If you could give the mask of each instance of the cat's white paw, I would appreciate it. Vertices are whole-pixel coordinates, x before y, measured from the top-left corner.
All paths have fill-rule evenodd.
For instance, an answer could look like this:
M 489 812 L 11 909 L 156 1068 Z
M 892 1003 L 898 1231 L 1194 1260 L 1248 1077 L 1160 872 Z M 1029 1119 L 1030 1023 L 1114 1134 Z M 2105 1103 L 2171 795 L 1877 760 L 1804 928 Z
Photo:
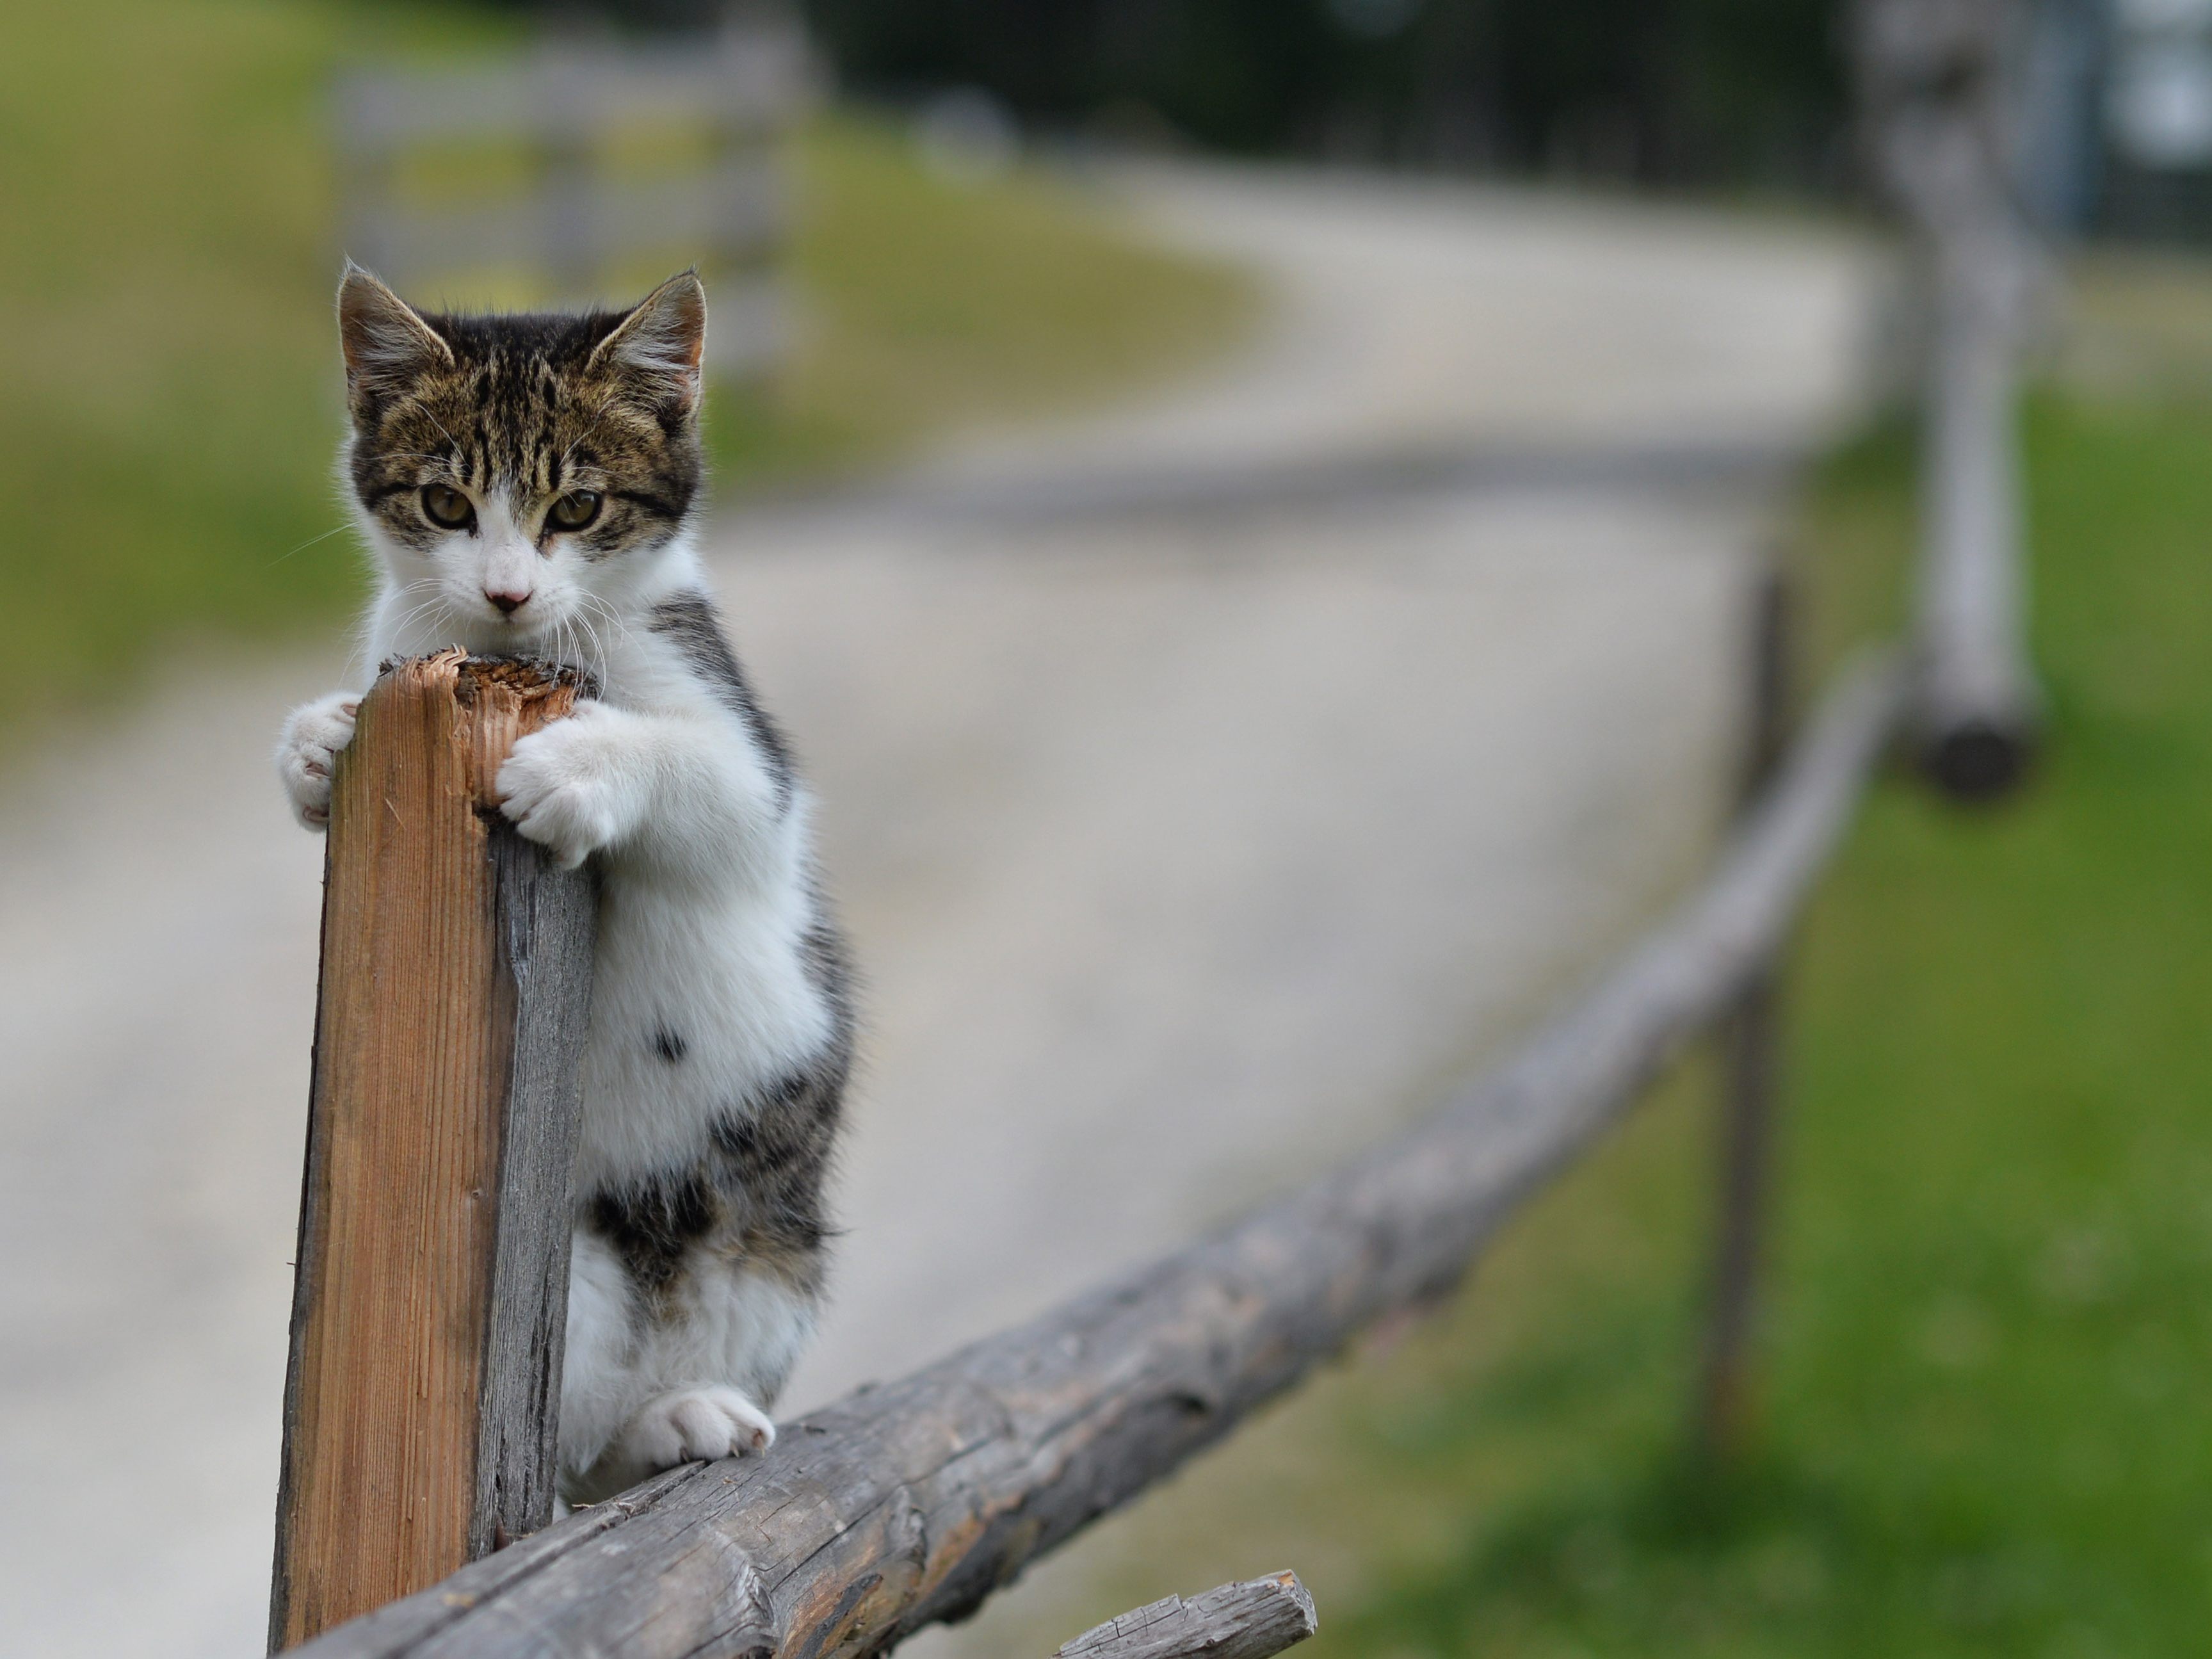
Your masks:
M 352 740 L 361 696 L 358 692 L 334 692 L 295 709 L 287 720 L 275 755 L 278 773 L 294 811 L 307 828 L 326 829 L 329 818 L 332 774 L 337 757 Z
M 653 1474 L 686 1462 L 716 1459 L 767 1450 L 776 1437 L 773 1420 L 738 1389 L 715 1384 L 672 1391 L 653 1398 L 635 1414 L 623 1431 L 617 1450 L 623 1462 Z
M 575 869 L 591 854 L 618 837 L 629 815 L 626 797 L 630 787 L 621 771 L 611 713 L 601 704 L 585 703 L 570 716 L 519 739 L 496 776 L 501 811 L 525 836 L 547 848 L 563 868 Z

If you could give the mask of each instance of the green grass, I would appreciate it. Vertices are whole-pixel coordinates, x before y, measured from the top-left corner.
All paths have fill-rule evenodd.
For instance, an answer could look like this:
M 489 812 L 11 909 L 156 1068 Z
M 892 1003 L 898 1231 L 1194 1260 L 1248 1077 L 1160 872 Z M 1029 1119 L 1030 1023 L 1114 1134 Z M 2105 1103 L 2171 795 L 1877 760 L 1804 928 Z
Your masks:
M 341 414 L 329 308 L 336 256 L 322 92 L 333 65 L 349 54 L 441 56 L 500 42 L 513 24 L 472 9 L 297 0 L 20 0 L 0 9 L 0 196 L 9 206 L 0 258 L 0 744 L 36 729 L 41 718 L 132 682 L 162 650 L 198 636 L 225 650 L 349 611 L 362 577 L 342 520 L 330 475 Z M 804 137 L 797 267 L 806 325 L 799 355 L 773 388 L 710 398 L 709 428 L 725 484 L 768 484 L 892 456 L 945 428 L 1103 397 L 1170 372 L 1234 337 L 1252 297 L 1239 276 L 1151 250 L 1075 187 L 1027 173 L 964 190 L 931 177 L 896 134 L 832 118 Z
M 904 138 L 883 126 L 848 118 L 817 126 L 799 155 L 803 214 L 793 265 L 805 310 L 793 362 L 766 396 L 725 395 L 713 432 L 725 479 L 786 478 L 880 459 L 908 447 L 916 435 L 985 421 L 1018 418 L 1110 398 L 1213 357 L 1243 337 L 1257 308 L 1253 284 L 1241 271 L 1163 252 L 1134 240 L 1108 206 L 1062 179 L 1026 171 L 981 184 L 952 183 L 919 168 Z
M 1704 1165 L 1695 1091 L 1678 1086 L 1653 1115 L 1539 1206 L 1480 1289 L 1403 1376 L 1369 1377 L 1351 1430 L 1368 1478 L 1445 1521 L 1418 1563 L 1377 1565 L 1316 1655 L 2164 1655 L 2197 1650 L 2212 1613 L 2212 1425 L 2199 1404 L 2212 1369 L 2212 597 L 2203 542 L 2212 519 L 2212 413 L 2045 398 L 2028 420 L 2043 665 L 2056 708 L 2051 753 L 2029 795 L 1999 812 L 1959 813 L 1902 779 L 1883 784 L 1816 905 L 1795 975 L 1787 1176 L 1765 1362 L 1765 1413 L 1754 1457 L 1723 1479 L 1682 1461 Z M 1909 511 L 1905 445 L 1887 433 L 1839 460 L 1817 493 L 1808 536 L 1829 617 L 1889 609 L 1864 566 L 1896 573 Z
M 1517 1218 L 1443 1317 L 1301 1390 L 1176 1484 L 1108 1524 L 1077 1585 L 985 1620 L 991 1652 L 1044 1652 L 1073 1629 L 1155 1596 L 1291 1565 L 1315 1588 L 1323 1625 L 1310 1659 L 1950 1659 L 1954 1656 L 2162 1656 L 2201 1651 L 2212 1608 L 2212 410 L 2051 395 L 2033 403 L 2027 427 L 2037 560 L 2038 653 L 2053 700 L 2051 747 L 2027 794 L 1996 811 L 1958 811 L 1901 775 L 1883 780 L 1813 908 L 1790 979 L 1786 1135 L 1756 1438 L 1742 1466 L 1716 1477 L 1684 1458 L 1710 1220 L 1713 1077 L 1698 1055 L 1614 1136 Z M 1820 658 L 1894 622 L 1911 553 L 1911 434 L 1888 425 L 1833 459 L 1812 491 L 1800 538 Z

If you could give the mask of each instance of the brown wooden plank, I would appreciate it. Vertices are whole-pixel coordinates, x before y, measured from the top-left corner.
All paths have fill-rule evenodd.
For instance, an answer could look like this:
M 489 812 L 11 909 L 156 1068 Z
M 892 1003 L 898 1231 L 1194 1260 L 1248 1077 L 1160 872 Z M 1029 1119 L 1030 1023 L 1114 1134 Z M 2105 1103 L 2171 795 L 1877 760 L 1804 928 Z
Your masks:
M 685 1468 L 547 1531 L 523 1565 L 499 1556 L 315 1642 L 312 1659 L 548 1659 L 548 1656 L 765 1656 L 810 1659 L 879 1654 L 929 1623 L 963 1617 L 1034 1560 L 1173 1470 L 1386 1316 L 1431 1304 L 1449 1291 L 1504 1216 L 1615 1118 L 1657 1066 L 1732 1004 L 1790 927 L 1895 725 L 1905 682 L 1895 662 L 1864 664 L 1826 703 L 1706 884 L 1587 993 L 1425 1127 L 1164 1261 L 887 1386 L 864 1390 L 786 1429 L 766 1456 Z
M 494 1545 L 549 1521 L 581 1036 L 588 1005 L 593 895 L 588 877 L 557 870 L 501 820 L 492 805 L 494 775 L 515 738 L 574 708 L 577 675 L 453 652 L 392 665 L 368 696 L 334 779 L 323 922 L 323 957 L 294 1311 L 271 1621 L 271 1647 L 281 1647 L 437 1580 Z

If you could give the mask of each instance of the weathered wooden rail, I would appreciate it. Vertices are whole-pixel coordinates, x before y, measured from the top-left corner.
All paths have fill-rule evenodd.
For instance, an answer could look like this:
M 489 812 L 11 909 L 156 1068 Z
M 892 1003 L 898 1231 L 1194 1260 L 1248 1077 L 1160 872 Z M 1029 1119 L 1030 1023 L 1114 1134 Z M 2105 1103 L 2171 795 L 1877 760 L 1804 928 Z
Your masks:
M 927 1624 L 963 1617 L 1034 1560 L 1212 1443 L 1387 1314 L 1431 1305 L 1448 1292 L 1515 1205 L 1617 1116 L 1665 1060 L 1731 1006 L 1772 960 L 1906 705 L 1907 675 L 1893 658 L 1860 662 L 1823 704 L 1735 835 L 1710 881 L 1589 991 L 1426 1124 L 1321 1181 L 1141 1271 L 890 1385 L 866 1389 L 786 1429 L 768 1455 L 678 1469 L 465 1568 L 437 1586 L 331 1632 L 297 1651 L 318 1659 L 723 1655 L 805 1659 L 880 1653 Z

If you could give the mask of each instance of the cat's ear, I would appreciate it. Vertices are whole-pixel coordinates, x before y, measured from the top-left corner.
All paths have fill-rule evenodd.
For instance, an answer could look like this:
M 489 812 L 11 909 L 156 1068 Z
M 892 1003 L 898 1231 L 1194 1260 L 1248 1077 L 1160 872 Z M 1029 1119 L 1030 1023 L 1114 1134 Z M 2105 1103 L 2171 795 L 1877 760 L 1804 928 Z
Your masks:
M 704 289 L 696 270 L 686 270 L 667 280 L 631 310 L 593 350 L 586 366 L 589 370 L 618 373 L 637 382 L 654 404 L 676 406 L 687 414 L 696 408 L 699 397 L 707 318 Z
M 339 329 L 349 388 L 356 392 L 401 386 L 433 369 L 453 367 L 454 360 L 451 348 L 424 319 L 375 276 L 349 260 L 337 298 Z

